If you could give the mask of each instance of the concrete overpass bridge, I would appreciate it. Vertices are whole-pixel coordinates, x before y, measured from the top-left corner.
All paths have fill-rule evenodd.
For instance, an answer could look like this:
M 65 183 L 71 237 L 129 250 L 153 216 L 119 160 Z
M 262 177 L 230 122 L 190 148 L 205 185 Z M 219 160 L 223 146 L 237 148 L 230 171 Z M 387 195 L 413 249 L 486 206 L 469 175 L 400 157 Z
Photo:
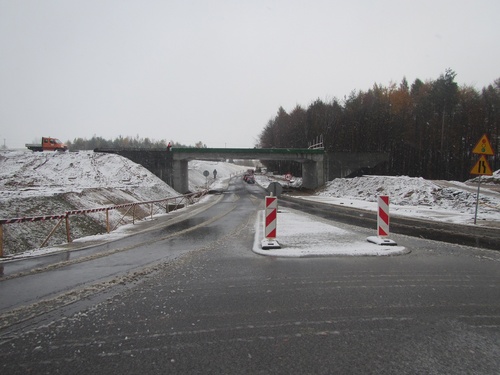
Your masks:
M 303 188 L 315 189 L 325 184 L 327 179 L 325 172 L 325 151 L 320 149 L 296 149 L 290 148 L 270 149 L 248 148 L 173 148 L 169 151 L 162 149 L 95 149 L 94 152 L 114 153 L 126 157 L 135 162 L 142 165 L 171 186 L 178 192 L 183 193 L 189 191 L 188 176 L 188 161 L 193 160 L 218 160 L 223 161 L 237 159 L 262 160 L 287 160 L 302 163 Z

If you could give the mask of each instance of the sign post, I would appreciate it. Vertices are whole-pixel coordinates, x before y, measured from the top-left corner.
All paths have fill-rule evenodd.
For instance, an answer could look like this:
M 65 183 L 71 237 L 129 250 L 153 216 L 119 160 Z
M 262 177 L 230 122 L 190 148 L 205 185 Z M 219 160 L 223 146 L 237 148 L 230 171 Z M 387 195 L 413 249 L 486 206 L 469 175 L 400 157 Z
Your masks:
M 210 175 L 209 171 L 205 170 L 203 173 L 203 174 L 206 178 L 206 187 L 208 190 L 208 176 Z
M 472 169 L 471 168 L 470 174 L 477 175 L 479 176 L 475 213 L 474 220 L 474 224 L 478 223 L 477 222 L 477 218 L 479 201 L 480 187 L 482 175 L 487 175 L 491 176 L 493 173 L 491 168 L 485 155 L 494 155 L 494 153 L 488 138 L 486 134 L 484 134 L 473 149 L 472 153 L 476 154 L 481 156 Z

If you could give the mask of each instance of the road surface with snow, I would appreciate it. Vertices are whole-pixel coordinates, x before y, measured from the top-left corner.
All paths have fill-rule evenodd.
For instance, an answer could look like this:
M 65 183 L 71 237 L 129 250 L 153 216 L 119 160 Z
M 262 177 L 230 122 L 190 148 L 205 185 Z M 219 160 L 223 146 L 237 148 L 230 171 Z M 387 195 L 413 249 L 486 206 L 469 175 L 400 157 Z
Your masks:
M 11 218 L 55 214 L 74 209 L 87 209 L 128 202 L 146 201 L 174 196 L 179 194 L 142 167 L 125 158 L 115 155 L 89 152 L 67 153 L 37 153 L 18 151 L 1 151 L 0 156 L 0 218 Z M 308 195 L 307 199 L 336 206 L 351 207 L 376 212 L 376 200 L 378 195 L 389 195 L 391 201 L 390 210 L 391 214 L 450 223 L 473 225 L 476 206 L 475 186 L 458 182 L 427 181 L 421 178 L 374 176 L 367 176 L 350 179 L 337 179 L 328 183 L 324 188 L 312 195 Z M 15 224 L 4 227 L 4 256 L 37 248 L 53 227 L 53 221 L 34 224 Z M 228 163 L 193 161 L 189 163 L 189 184 L 192 191 L 208 186 L 216 189 L 226 178 L 244 172 L 248 167 Z M 491 177 L 483 177 L 479 205 L 477 225 L 496 228 L 500 227 L 500 194 L 496 189 L 500 184 L 500 170 Z M 101 214 L 88 215 L 88 220 L 80 224 L 76 221 L 71 229 L 75 239 L 105 232 L 105 216 Z M 64 243 L 66 236 L 62 226 L 56 232 L 50 245 Z M 128 220 L 122 220 L 123 211 L 110 211 L 111 221 L 126 224 Z M 276 178 L 258 175 L 256 180 L 265 187 Z M 202 172 L 218 170 L 218 179 L 206 178 Z M 294 178 L 292 183 L 282 180 L 284 185 L 300 186 L 300 178 Z M 29 254 L 39 254 L 41 250 L 34 250 Z M 149 214 L 144 210 L 143 218 Z

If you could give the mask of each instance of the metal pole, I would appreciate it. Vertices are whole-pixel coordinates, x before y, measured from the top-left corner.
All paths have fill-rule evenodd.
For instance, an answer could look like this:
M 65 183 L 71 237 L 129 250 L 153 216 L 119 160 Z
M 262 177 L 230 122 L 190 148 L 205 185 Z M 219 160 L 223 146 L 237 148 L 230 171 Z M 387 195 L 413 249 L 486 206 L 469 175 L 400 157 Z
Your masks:
M 476 206 L 474 219 L 474 223 L 475 225 L 477 221 L 478 207 L 479 201 L 480 187 L 482 175 L 479 175 L 479 180 L 477 193 L 476 202 Z

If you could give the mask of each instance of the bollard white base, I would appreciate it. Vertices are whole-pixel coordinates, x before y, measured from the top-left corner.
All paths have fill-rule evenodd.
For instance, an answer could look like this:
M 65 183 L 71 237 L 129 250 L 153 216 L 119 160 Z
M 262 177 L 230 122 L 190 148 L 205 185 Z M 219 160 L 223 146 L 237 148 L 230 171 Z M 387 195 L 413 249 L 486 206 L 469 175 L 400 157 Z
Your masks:
M 275 240 L 269 239 L 265 239 L 261 241 L 261 246 L 263 250 L 274 249 L 280 249 L 281 247 L 279 243 Z
M 378 237 L 379 236 L 369 236 L 371 237 L 367 237 L 367 241 L 378 245 L 392 246 L 396 246 L 397 244 L 396 242 L 390 239 Z

